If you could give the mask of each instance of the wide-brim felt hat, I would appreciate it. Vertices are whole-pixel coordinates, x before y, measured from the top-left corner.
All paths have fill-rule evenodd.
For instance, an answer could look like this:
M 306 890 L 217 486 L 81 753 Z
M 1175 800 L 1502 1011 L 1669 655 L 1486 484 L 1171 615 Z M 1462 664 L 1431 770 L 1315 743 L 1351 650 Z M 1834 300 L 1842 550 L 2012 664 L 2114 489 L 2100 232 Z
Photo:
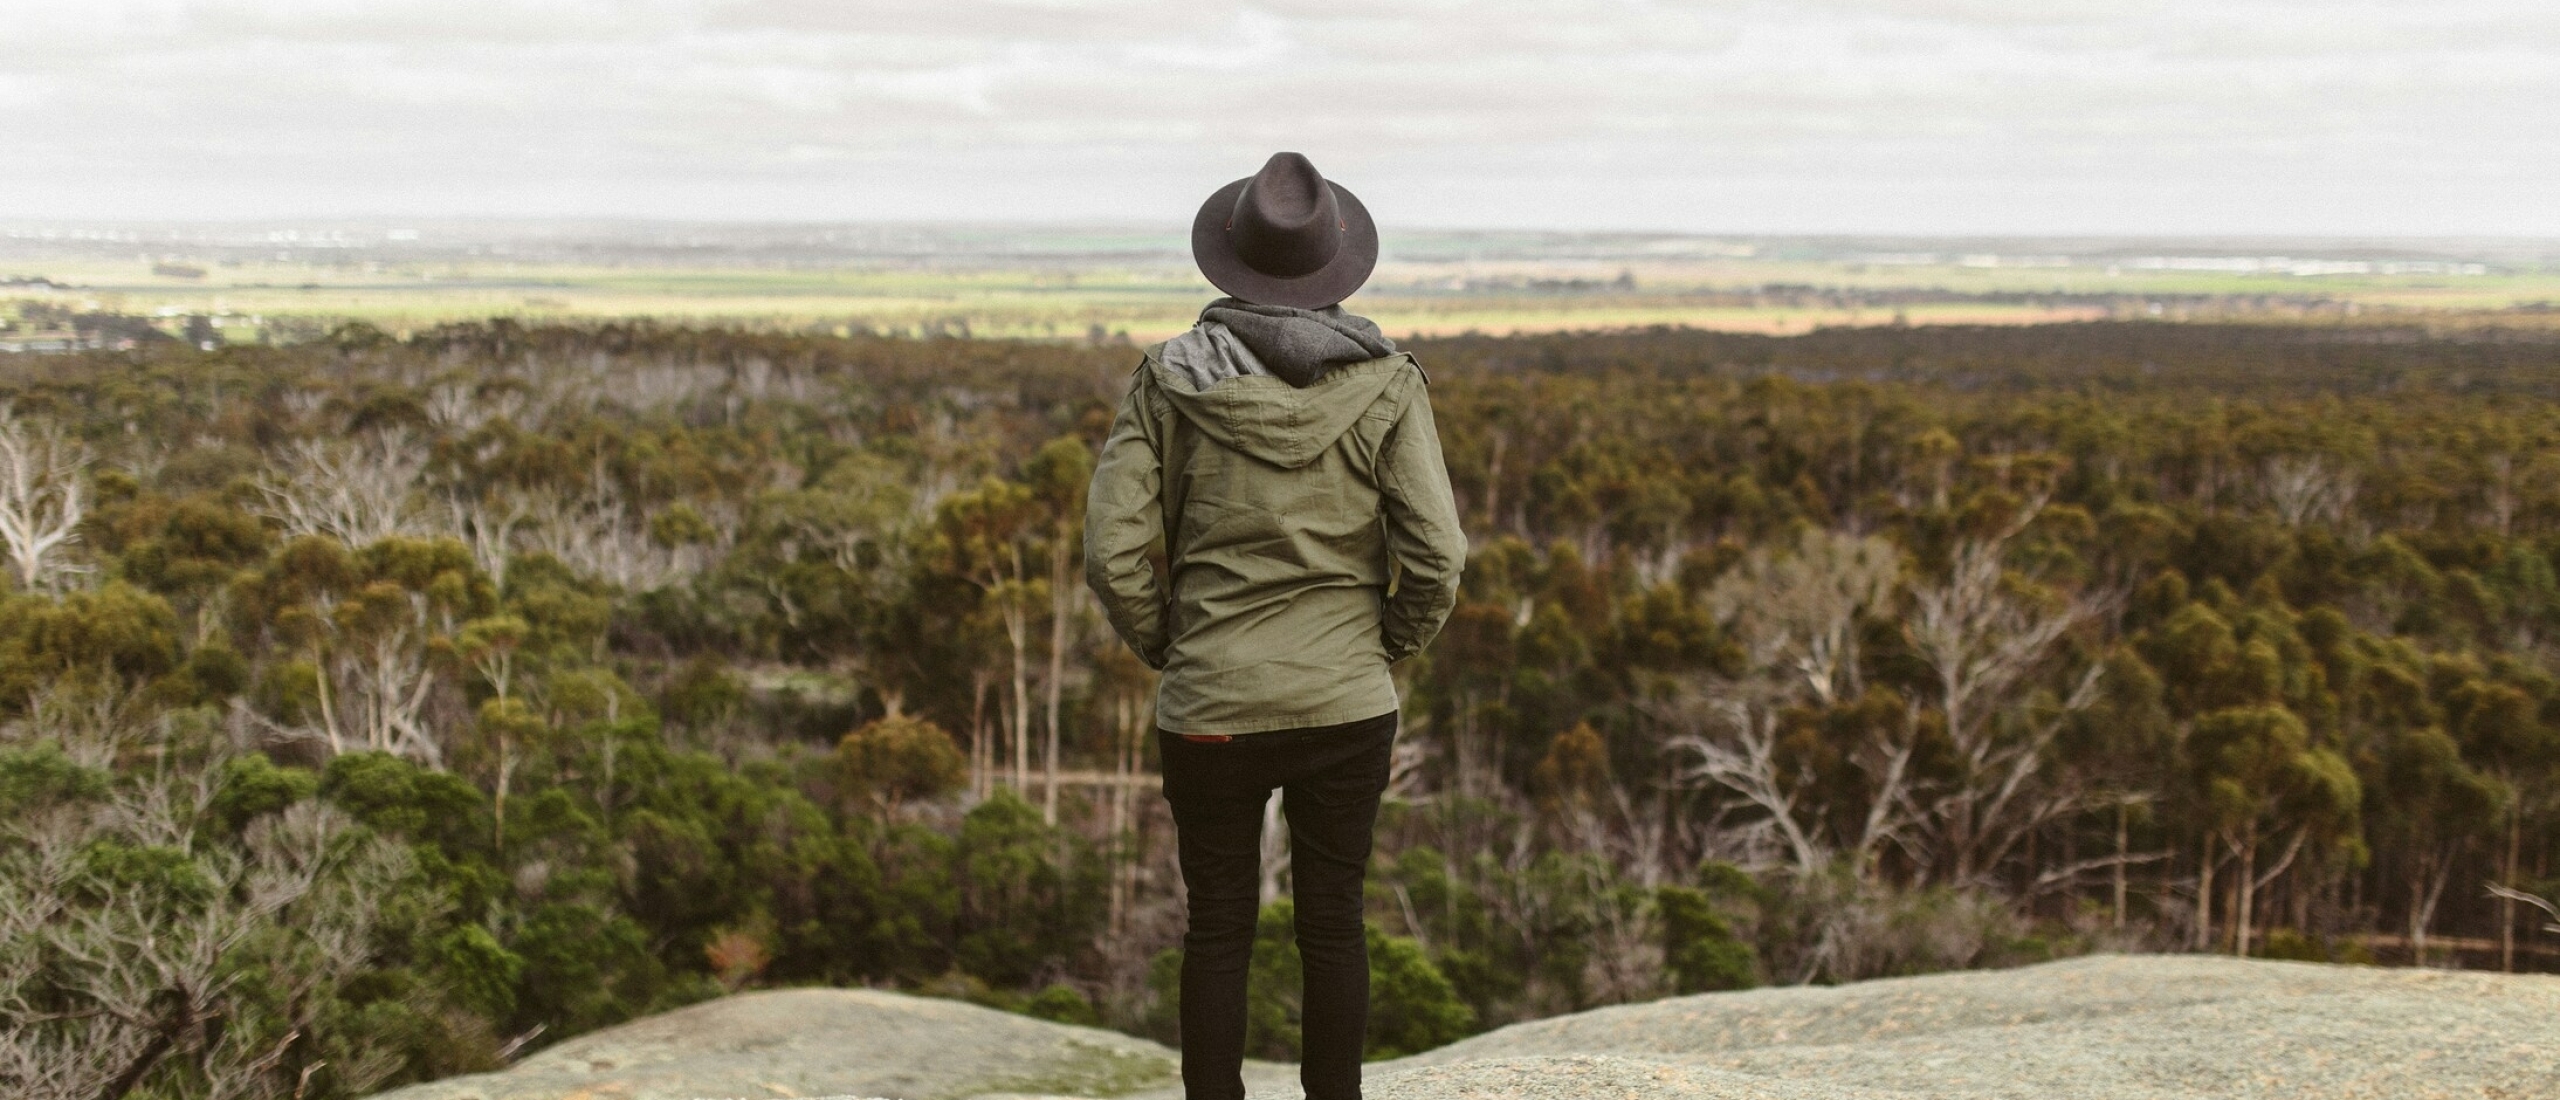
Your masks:
M 1191 239 L 1195 263 L 1212 284 L 1229 295 L 1252 303 L 1312 309 L 1338 304 L 1363 284 L 1374 269 L 1378 255 L 1377 231 L 1364 205 L 1348 190 L 1323 178 L 1303 155 L 1287 152 L 1275 154 L 1256 175 L 1233 181 L 1210 195 L 1195 217 Z

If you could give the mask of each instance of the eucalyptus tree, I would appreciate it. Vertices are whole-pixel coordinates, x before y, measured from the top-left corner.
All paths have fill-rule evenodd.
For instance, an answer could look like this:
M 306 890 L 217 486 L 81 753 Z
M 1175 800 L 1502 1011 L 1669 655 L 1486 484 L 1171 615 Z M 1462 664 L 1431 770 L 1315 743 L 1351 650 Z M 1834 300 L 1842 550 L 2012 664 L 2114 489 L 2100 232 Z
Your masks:
M 1029 652 L 1034 609 L 1046 602 L 1048 578 L 1032 571 L 1031 563 L 1039 559 L 1039 542 L 1047 530 L 1032 486 L 988 477 L 976 489 L 946 495 L 937 506 L 933 541 L 929 553 L 932 567 L 973 587 L 978 593 L 981 612 L 996 622 L 1009 649 L 1009 706 L 1003 711 L 1010 744 L 1011 784 L 1017 791 L 1028 788 L 1030 748 Z
M 1071 629 L 1088 592 L 1075 575 L 1082 558 L 1081 539 L 1087 482 L 1091 479 L 1094 461 L 1091 449 L 1080 437 L 1062 436 L 1045 443 L 1024 466 L 1024 475 L 1048 528 L 1044 538 L 1047 554 L 1046 594 L 1048 598 L 1047 668 L 1044 677 L 1043 821 L 1051 826 L 1057 823 L 1061 742 L 1061 701 L 1067 677 Z
M 2474 766 L 2505 795 L 2498 803 L 2504 812 L 2498 842 L 2498 885 L 2512 891 L 2520 888 L 2524 824 L 2529 810 L 2545 807 L 2553 778 L 2560 775 L 2560 738 L 2542 716 L 2553 686 L 2547 676 L 2535 675 L 2542 699 L 2522 685 L 2485 679 L 2469 680 L 2450 693 L 2446 709 L 2462 759 Z M 2499 911 L 2500 968 L 2512 971 L 2515 964 L 2515 902 L 2513 896 L 2501 895 Z
M 2382 750 L 2381 831 L 2396 847 L 2401 878 L 2407 890 L 2406 931 L 2413 962 L 2423 965 L 2428 961 L 2428 941 L 2435 914 L 2462 854 L 2505 815 L 2513 793 L 2464 759 L 2460 745 L 2440 727 L 2428 726 L 2396 731 Z
M 2187 739 L 2187 753 L 2204 796 L 2211 834 L 2238 859 L 2232 889 L 2231 943 L 2235 954 L 2249 954 L 2254 926 L 2254 902 L 2260 890 L 2292 864 L 2313 840 L 2355 829 L 2364 792 L 2354 770 L 2338 752 L 2316 744 L 2300 719 L 2281 705 L 2263 704 L 2218 709 L 2199 718 Z M 2270 833 L 2284 837 L 2284 849 L 2271 866 L 2261 872 L 2259 858 Z M 2199 895 L 2209 892 L 2212 866 L 2208 862 Z
M 1915 724 L 1891 721 L 1875 728 L 1853 759 L 1870 781 L 1848 834 L 1834 838 L 1826 827 L 1836 808 L 1813 804 L 1817 788 L 1782 748 L 1794 708 L 1831 708 L 1860 690 L 1856 641 L 1859 616 L 1885 610 L 1906 569 L 1900 552 L 1884 540 L 1807 528 L 1790 548 L 1753 548 L 1707 591 L 1704 608 L 1741 647 L 1736 675 L 1696 674 L 1651 711 L 1678 731 L 1665 745 L 1679 757 L 1684 778 L 1713 785 L 1755 807 L 1762 815 L 1752 826 L 1775 835 L 1798 874 L 1818 873 L 1835 854 L 1847 854 L 1863 875 L 1879 847 L 1904 834 L 1913 800 L 1911 762 L 1917 749 Z
M 2008 543 L 2034 516 L 2033 506 L 1990 536 L 1963 540 L 1953 549 L 1945 575 L 1916 585 L 1902 630 L 1912 651 L 1928 672 L 1954 767 L 1930 797 L 1922 827 L 1948 882 L 1970 888 L 1986 885 L 2002 861 L 2036 829 L 2079 809 L 2077 792 L 2047 788 L 2054 744 L 2065 728 L 2065 716 L 2093 704 L 2104 665 L 2088 663 L 2040 713 L 2031 709 L 2039 674 L 2055 663 L 2067 635 L 2101 614 L 2105 603 L 2096 596 L 2054 590 L 2013 574 L 2006 566 Z
M 267 570 L 245 575 L 234 587 L 233 609 L 245 630 L 271 642 L 265 674 L 270 707 L 260 718 L 275 733 L 321 741 L 331 754 L 362 749 L 385 751 L 441 767 L 451 746 L 430 712 L 451 685 L 443 663 L 464 623 L 490 608 L 496 595 L 460 542 L 391 538 L 352 550 L 328 539 L 308 535 L 285 545 Z

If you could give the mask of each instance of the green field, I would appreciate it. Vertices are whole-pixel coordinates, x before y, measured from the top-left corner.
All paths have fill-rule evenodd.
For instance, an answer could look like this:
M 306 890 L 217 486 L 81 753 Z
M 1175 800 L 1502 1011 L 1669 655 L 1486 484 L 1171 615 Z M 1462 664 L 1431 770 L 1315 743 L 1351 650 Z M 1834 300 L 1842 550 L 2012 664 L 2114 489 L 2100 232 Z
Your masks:
M 231 341 L 356 318 L 399 333 L 454 320 L 506 316 L 534 319 L 634 317 L 779 328 L 1075 339 L 1101 331 L 1145 341 L 1179 332 L 1213 290 L 1188 268 L 1145 260 L 1089 266 L 660 266 L 522 262 L 237 262 L 199 267 L 195 278 L 156 273 L 149 257 L 11 259 L 3 273 L 57 284 L 0 288 L 0 299 L 175 319 L 208 314 Z M 2417 312 L 2546 324 L 2560 293 L 2560 271 L 2502 271 L 2476 275 L 2292 274 L 2122 269 L 2090 264 L 2048 268 L 1730 258 L 1648 262 L 1606 261 L 1388 262 L 1350 304 L 1397 335 L 1558 331 L 1670 324 L 1731 331 L 1800 332 L 1823 326 L 1881 324 L 2008 324 L 2131 316 L 2195 319 L 2336 320 Z

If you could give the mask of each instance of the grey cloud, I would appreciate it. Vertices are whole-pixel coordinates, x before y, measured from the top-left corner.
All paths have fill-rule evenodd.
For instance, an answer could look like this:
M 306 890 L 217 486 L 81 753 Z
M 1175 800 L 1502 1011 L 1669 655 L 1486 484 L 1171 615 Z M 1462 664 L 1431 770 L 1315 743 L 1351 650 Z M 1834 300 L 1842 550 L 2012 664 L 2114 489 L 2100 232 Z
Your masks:
M 1747 229 L 1997 229 L 1999 219 L 2098 231 L 2554 231 L 2557 216 L 2515 184 L 2560 168 L 2560 136 L 2536 121 L 2539 104 L 2560 100 L 2560 5 L 2479 0 L 2419 4 L 2308 0 L 1715 0 L 1615 0 L 1566 6 L 1522 0 L 1122 0 L 1094 3 L 963 0 L 57 0 L 36 4 L 0 49 L 0 98 L 19 157 L 0 165 L 0 205 L 33 214 L 582 213 L 796 217 L 1155 217 L 1193 188 L 1246 170 L 1273 146 L 1301 147 L 1370 180 L 1364 198 L 1445 224 L 1575 224 Z M 1028 178 L 1067 184 L 1070 195 L 1043 199 Z

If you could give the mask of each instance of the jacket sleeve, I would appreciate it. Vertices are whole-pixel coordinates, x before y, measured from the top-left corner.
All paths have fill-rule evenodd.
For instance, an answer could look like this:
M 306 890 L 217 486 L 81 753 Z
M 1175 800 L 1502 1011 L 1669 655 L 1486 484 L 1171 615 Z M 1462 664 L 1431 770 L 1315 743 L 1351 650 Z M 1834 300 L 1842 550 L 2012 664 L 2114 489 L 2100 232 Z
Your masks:
M 1426 389 L 1419 390 L 1387 435 L 1381 448 L 1379 484 L 1384 498 L 1386 542 L 1391 561 L 1400 572 L 1386 606 L 1383 633 L 1386 655 L 1391 664 L 1422 650 L 1440 630 L 1456 602 L 1458 583 L 1469 548 L 1460 524 Z
M 1147 407 L 1142 367 L 1123 400 L 1096 463 L 1088 494 L 1085 522 L 1085 577 L 1115 631 L 1150 669 L 1163 669 L 1169 644 L 1164 587 L 1147 552 L 1164 535 L 1161 452 Z

